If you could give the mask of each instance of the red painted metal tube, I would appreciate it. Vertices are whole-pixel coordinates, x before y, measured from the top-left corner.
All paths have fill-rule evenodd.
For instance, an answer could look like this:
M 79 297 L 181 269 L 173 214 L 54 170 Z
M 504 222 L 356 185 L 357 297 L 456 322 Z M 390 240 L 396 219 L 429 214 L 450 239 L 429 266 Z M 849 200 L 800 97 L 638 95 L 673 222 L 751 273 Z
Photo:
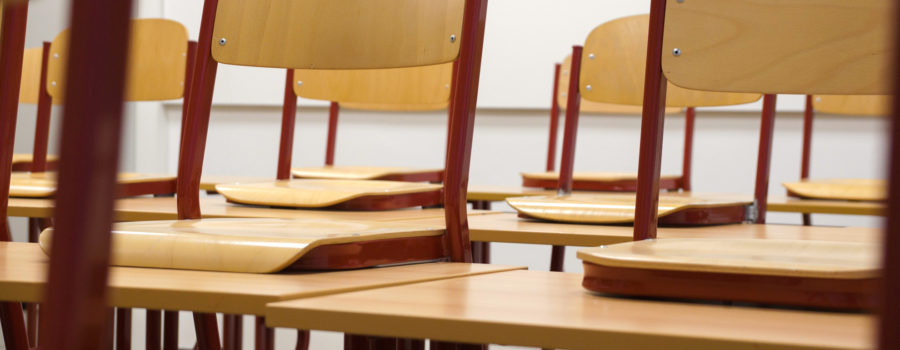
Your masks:
M 147 309 L 145 318 L 146 322 L 145 330 L 146 328 L 145 339 L 145 349 L 161 349 L 161 334 L 162 310 L 151 310 Z
M 580 105 L 581 97 L 579 84 L 582 52 L 583 48 L 580 46 L 573 46 L 571 64 L 569 72 L 569 82 L 563 140 L 558 188 L 559 194 L 566 194 L 571 193 L 573 184 L 573 175 L 575 150 L 577 135 L 577 128 L 580 111 Z
M 890 126 L 890 141 L 888 173 L 887 179 L 889 179 L 886 215 L 886 225 L 883 248 L 883 267 L 884 281 L 879 294 L 880 307 L 878 311 L 880 323 L 877 342 L 879 349 L 884 350 L 896 349 L 900 348 L 900 332 L 896 332 L 900 324 L 900 301 L 897 297 L 900 293 L 900 124 L 898 120 L 900 116 L 900 77 L 900 71 L 894 69 L 893 74 L 893 95 L 892 112 L 893 118 L 889 118 Z M 895 26 L 893 47 L 896 52 L 900 48 L 900 27 Z M 900 6 L 895 6 L 895 21 L 900 19 Z M 900 65 L 900 56 L 894 55 L 894 66 Z
M 190 95 L 191 82 L 193 78 L 193 73 L 197 55 L 197 41 L 188 41 L 188 46 L 186 58 L 186 66 L 184 82 L 184 88 L 182 106 L 182 115 L 181 122 L 180 137 L 183 137 L 186 119 L 187 119 L 188 103 Z
M 39 84 L 37 112 L 33 150 L 33 158 L 31 168 L 31 172 L 42 172 L 47 170 L 47 161 L 48 145 L 50 122 L 52 106 L 52 99 L 46 89 L 45 84 L 47 77 L 48 64 L 50 55 L 49 50 L 51 42 L 43 42 L 42 49 L 42 58 L 40 79 Z
M 291 178 L 291 166 L 297 108 L 297 97 L 293 89 L 294 69 L 286 69 L 286 77 L 282 115 L 281 134 L 279 149 L 276 179 L 280 180 L 286 180 Z
M 340 107 L 338 102 L 332 101 L 329 108 L 329 117 L 325 161 L 325 165 L 330 166 L 334 164 L 334 158 L 336 143 L 336 137 Z
M 3 152 L 0 152 L 0 190 L 2 190 L 0 208 L 0 216 L 6 220 L 9 187 L 19 95 L 28 5 L 26 1 L 18 4 L 3 3 L 2 31 L 0 30 L 0 58 L 0 75 L 7 78 L 0 80 L 0 140 L 3 140 Z M 0 328 L 3 332 L 4 342 L 7 349 L 16 350 L 29 349 L 28 333 L 20 302 L 0 302 Z M 12 241 L 8 221 L 0 230 L 0 241 Z
M 131 337 L 132 321 L 132 310 L 129 308 L 116 308 L 116 327 L 115 325 L 116 336 L 115 340 L 116 344 L 116 350 L 130 350 L 132 341 Z
M 308 350 L 309 348 L 310 336 L 310 332 L 307 330 L 297 330 L 297 341 L 295 345 L 295 350 Z
M 197 56 L 194 66 L 194 73 L 190 85 L 187 113 L 183 125 L 182 138 L 179 153 L 179 163 L 177 177 L 177 206 L 179 219 L 197 219 L 201 218 L 199 202 L 200 184 L 213 93 L 217 68 L 217 62 L 211 57 L 212 33 L 217 8 L 218 0 L 205 0 L 198 43 Z
M 682 171 L 681 182 L 681 189 L 685 191 L 691 191 L 692 160 L 695 118 L 695 107 L 690 107 L 686 109 L 685 118 L 685 124 L 684 145 Z
M 163 350 L 178 350 L 178 330 L 179 320 L 177 311 L 164 311 L 164 319 L 163 324 L 164 328 L 163 335 Z
M 812 130 L 813 126 L 814 112 L 811 95 L 807 95 L 805 101 L 805 106 L 803 118 L 802 154 L 801 159 L 801 179 L 808 179 L 810 167 Z
M 665 19 L 665 0 L 652 0 L 651 4 L 647 59 L 645 76 L 638 174 L 638 186 L 636 196 L 636 207 L 633 239 L 640 240 L 656 238 L 658 206 L 660 169 L 666 96 L 667 80 L 662 73 L 661 62 L 663 48 L 662 44 Z
M 454 115 L 453 108 L 454 107 L 452 101 L 455 101 L 455 87 L 457 84 L 458 72 L 459 60 L 453 62 L 452 66 L 451 79 L 450 90 L 451 88 L 449 99 L 450 103 L 448 103 L 447 125 L 446 129 L 447 133 L 447 145 L 449 145 L 449 141 L 451 133 L 452 116 Z M 449 148 L 445 147 L 445 165 L 447 164 L 449 155 Z
M 770 172 L 772 146 L 775 120 L 775 115 L 776 95 L 768 94 L 764 96 L 760 132 L 760 136 L 754 197 L 757 213 L 755 223 L 764 224 L 766 219 L 767 200 Z
M 558 272 L 562 272 L 564 269 L 565 247 L 566 246 L 554 245 L 552 247 L 551 254 L 550 271 Z
M 453 92 L 452 111 L 447 149 L 447 160 L 445 168 L 444 191 L 445 218 L 451 256 L 453 262 L 472 262 L 467 216 L 467 203 L 466 198 L 471 155 L 472 141 L 477 99 L 487 7 L 487 0 L 466 0 L 460 47 L 457 77 Z
M 555 168 L 556 149 L 558 133 L 559 115 L 560 111 L 558 101 L 558 89 L 560 73 L 561 68 L 561 64 L 557 63 L 554 66 L 554 75 L 552 93 L 553 93 L 551 102 L 549 128 L 548 147 L 547 156 L 546 171 L 553 171 Z
M 193 315 L 197 339 L 197 345 L 200 350 L 206 350 L 208 349 L 217 350 L 221 349 L 216 318 L 216 314 L 204 313 L 195 312 Z
M 104 328 L 107 322 L 107 284 L 111 230 L 118 164 L 130 20 L 132 0 L 73 0 L 71 8 L 71 37 L 66 82 L 90 82 L 90 89 L 79 83 L 67 84 L 62 133 L 58 189 L 56 197 L 55 226 L 57 230 L 52 243 L 47 284 L 45 288 L 45 314 L 41 321 L 40 343 L 42 349 L 99 349 L 104 342 Z

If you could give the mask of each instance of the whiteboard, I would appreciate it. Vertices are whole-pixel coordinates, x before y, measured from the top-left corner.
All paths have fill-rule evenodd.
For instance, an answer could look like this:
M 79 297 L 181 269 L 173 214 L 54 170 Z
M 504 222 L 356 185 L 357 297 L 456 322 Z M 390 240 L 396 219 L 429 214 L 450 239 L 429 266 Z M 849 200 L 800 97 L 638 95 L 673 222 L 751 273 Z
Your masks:
M 516 109 L 549 109 L 552 91 L 553 64 L 560 61 L 571 52 L 571 45 L 582 44 L 588 33 L 597 25 L 616 18 L 649 12 L 649 0 L 489 0 L 478 103 L 479 108 Z M 280 105 L 283 100 L 285 70 L 219 65 L 214 103 L 233 105 Z M 164 0 L 164 16 L 182 23 L 187 27 L 191 38 L 196 41 L 199 30 L 203 1 Z M 778 110 L 802 110 L 803 98 L 798 96 L 786 96 L 779 99 Z M 749 105 L 715 108 L 715 110 L 760 111 L 761 102 Z M 302 100 L 299 105 L 325 105 L 325 102 Z

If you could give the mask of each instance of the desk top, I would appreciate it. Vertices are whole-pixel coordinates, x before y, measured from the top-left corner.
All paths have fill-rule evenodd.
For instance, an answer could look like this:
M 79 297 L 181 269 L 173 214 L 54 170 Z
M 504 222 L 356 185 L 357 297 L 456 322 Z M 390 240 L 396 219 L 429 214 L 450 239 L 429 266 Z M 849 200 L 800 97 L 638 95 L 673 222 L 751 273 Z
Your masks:
M 401 210 L 352 212 L 348 211 L 320 210 L 290 209 L 250 206 L 228 203 L 220 196 L 210 196 L 200 198 L 200 205 L 203 218 L 296 218 L 385 221 L 434 218 L 443 219 L 443 209 L 418 209 L 414 208 Z M 177 219 L 176 199 L 172 197 L 139 197 L 116 200 L 116 221 L 124 221 L 173 220 Z M 33 217 L 47 218 L 52 216 L 53 200 L 46 199 L 9 198 L 8 216 Z M 495 212 L 479 210 L 468 210 L 470 216 L 481 215 Z
M 582 276 L 578 274 L 531 271 L 512 271 L 500 273 L 363 291 L 302 300 L 294 300 L 269 304 L 266 315 L 269 326 L 349 332 L 385 336 L 427 338 L 458 342 L 503 344 L 552 348 L 593 349 L 602 344 L 605 349 L 863 349 L 874 347 L 875 318 L 869 315 L 752 308 L 606 297 L 590 293 L 581 287 Z
M 808 213 L 831 214 L 858 215 L 867 215 L 878 216 L 883 215 L 885 204 L 881 202 L 852 201 L 834 200 L 803 199 L 783 196 L 769 196 L 767 203 L 767 210 L 774 212 L 787 212 Z
M 417 282 L 520 269 L 521 267 L 475 264 L 442 263 L 421 264 L 332 272 L 293 274 L 254 274 L 142 268 L 110 267 L 110 304 L 114 306 L 262 315 L 266 303 L 277 301 Z M 46 271 L 49 260 L 37 244 L 0 242 L 0 300 L 13 301 L 40 302 L 46 278 Z
M 502 201 L 507 198 L 514 197 L 528 196 L 551 195 L 555 194 L 556 190 L 548 190 L 536 188 L 531 188 L 512 186 L 485 186 L 471 185 L 468 187 L 467 198 L 470 201 Z
M 474 241 L 479 241 L 576 246 L 594 246 L 632 241 L 633 230 L 632 226 L 616 225 L 594 225 L 553 223 L 521 218 L 512 212 L 504 214 L 469 216 L 470 238 Z M 695 227 L 659 227 L 658 238 L 761 238 L 795 240 L 812 240 L 858 242 L 879 242 L 882 230 L 871 228 L 783 225 L 734 224 L 730 225 Z

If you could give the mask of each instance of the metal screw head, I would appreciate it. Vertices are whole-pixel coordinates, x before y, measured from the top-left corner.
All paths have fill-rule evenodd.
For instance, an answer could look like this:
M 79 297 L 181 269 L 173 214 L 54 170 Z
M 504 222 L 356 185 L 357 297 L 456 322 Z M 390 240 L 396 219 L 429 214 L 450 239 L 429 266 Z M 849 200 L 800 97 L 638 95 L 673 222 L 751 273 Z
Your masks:
M 676 56 L 677 57 L 681 55 L 681 50 L 678 48 L 674 48 L 672 52 L 674 56 Z
M 297 84 L 298 86 L 302 86 L 303 84 L 303 82 L 302 81 L 298 81 Z
M 449 84 L 445 84 L 445 89 L 449 89 L 450 87 L 450 85 Z
M 456 35 L 452 34 L 451 34 L 449 39 L 451 43 L 454 43 L 456 40 Z
M 677 0 L 677 3 L 682 3 L 686 0 Z
M 594 53 L 590 53 L 588 56 L 589 59 L 594 59 L 595 57 Z
M 57 82 L 56 81 L 52 81 L 51 84 L 51 86 L 56 86 L 57 84 Z
M 59 58 L 59 54 L 58 53 L 54 53 L 53 56 L 54 59 L 58 59 Z
M 565 97 L 567 96 L 567 93 L 561 93 L 562 96 Z
M 585 86 L 586 91 L 592 91 L 592 86 L 590 85 L 586 85 L 586 88 Z
M 226 38 L 220 38 L 218 42 L 220 46 L 224 46 L 227 42 Z

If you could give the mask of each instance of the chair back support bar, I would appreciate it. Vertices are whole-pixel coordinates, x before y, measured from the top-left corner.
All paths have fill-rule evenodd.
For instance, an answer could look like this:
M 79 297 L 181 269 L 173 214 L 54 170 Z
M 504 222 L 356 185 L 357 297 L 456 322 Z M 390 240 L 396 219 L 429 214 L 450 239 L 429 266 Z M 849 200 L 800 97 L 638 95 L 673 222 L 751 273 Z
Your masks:
M 699 90 L 786 94 L 887 94 L 890 86 L 884 78 L 889 71 L 891 30 L 893 26 L 891 1 L 877 0 L 825 0 L 786 2 L 779 0 L 693 0 L 689 1 L 669 1 L 666 10 L 666 21 L 662 66 L 667 78 L 679 86 Z
M 187 31 L 183 25 L 175 21 L 164 19 L 135 19 L 133 25 L 133 32 L 129 52 L 128 73 L 126 83 L 126 101 L 151 101 L 177 99 L 184 95 L 186 62 L 188 47 L 188 38 Z M 66 85 L 65 64 L 68 58 L 70 30 L 66 29 L 54 39 L 50 49 L 52 56 L 48 68 L 48 78 L 45 82 L 47 90 L 54 100 L 61 101 L 65 98 Z
M 464 0 L 429 1 L 413 0 L 391 0 L 379 1 L 357 0 L 332 1 L 250 0 L 220 0 L 213 34 L 212 55 L 219 62 L 226 64 L 280 68 L 335 69 L 395 68 L 431 65 L 450 62 L 458 57 Z
M 890 113 L 891 97 L 886 95 L 816 95 L 812 97 L 812 105 L 816 113 L 836 114 L 854 116 L 886 116 Z
M 39 340 L 41 349 L 96 349 L 104 347 L 104 331 L 108 314 L 107 287 L 111 232 L 119 150 L 128 49 L 131 6 L 131 0 L 74 0 L 71 7 L 71 49 L 61 61 L 67 61 L 66 80 L 74 83 L 66 85 L 66 99 L 63 120 L 58 189 L 56 197 L 54 226 L 56 230 L 50 251 L 49 270 L 42 306 L 48 312 L 42 313 Z
M 447 104 L 450 97 L 452 63 L 406 68 L 377 69 L 337 70 L 317 70 L 297 69 L 294 74 L 294 92 L 299 97 L 343 103 L 355 103 L 381 105 L 424 105 Z
M 878 294 L 881 306 L 878 313 L 880 324 L 877 343 L 880 350 L 887 350 L 900 348 L 900 332 L 896 332 L 900 324 L 900 298 L 896 298 L 900 293 L 900 121 L 900 97 L 900 70 L 894 69 L 892 74 L 893 82 L 892 86 L 893 90 L 890 117 L 890 142 L 887 179 L 889 179 L 886 215 L 886 226 L 884 234 L 883 257 L 883 265 L 884 283 L 881 287 Z M 900 51 L 900 26 L 894 26 L 892 33 L 894 37 L 890 42 L 895 53 Z M 887 11 L 893 14 L 893 23 L 900 23 L 900 6 L 895 5 L 893 11 Z M 900 63 L 900 56 L 894 55 L 892 66 L 897 67 Z

